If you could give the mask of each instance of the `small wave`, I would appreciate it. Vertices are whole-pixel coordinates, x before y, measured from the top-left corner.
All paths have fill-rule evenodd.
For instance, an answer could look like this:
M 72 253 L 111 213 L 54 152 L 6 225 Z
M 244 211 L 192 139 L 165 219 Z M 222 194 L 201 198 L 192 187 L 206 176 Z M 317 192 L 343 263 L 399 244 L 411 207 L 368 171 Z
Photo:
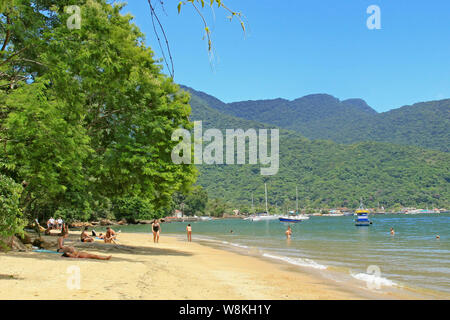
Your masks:
M 316 262 L 310 259 L 304 258 L 306 259 L 298 258 L 294 258 L 282 256 L 278 256 L 266 253 L 264 253 L 263 256 L 268 258 L 275 259 L 287 262 L 294 265 L 305 267 L 311 267 L 313 268 L 322 270 L 327 269 L 327 267 Z
M 226 241 L 222 241 L 222 244 L 230 245 L 233 246 L 245 249 L 246 249 L 250 248 L 247 246 L 234 243 L 231 243 Z
M 381 277 L 376 275 L 363 273 L 359 273 L 357 274 L 352 274 L 352 277 L 359 280 L 364 281 L 369 284 L 369 283 L 376 286 L 396 286 L 398 285 L 394 282 L 386 278 Z

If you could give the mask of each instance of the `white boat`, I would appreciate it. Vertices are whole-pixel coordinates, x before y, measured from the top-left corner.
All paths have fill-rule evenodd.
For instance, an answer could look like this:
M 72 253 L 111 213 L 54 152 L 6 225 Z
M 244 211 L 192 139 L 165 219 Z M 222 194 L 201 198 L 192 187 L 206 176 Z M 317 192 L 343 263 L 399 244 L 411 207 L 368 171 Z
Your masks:
M 256 214 L 249 217 L 244 220 L 249 220 L 254 222 L 263 221 L 276 220 L 280 217 L 276 215 L 271 215 L 267 213 L 262 213 L 260 214 Z
M 339 217 L 344 216 L 344 213 L 343 213 L 338 210 L 330 210 L 328 214 L 324 214 L 323 216 L 332 217 Z
M 269 214 L 268 208 L 267 195 L 267 184 L 265 184 L 265 201 L 266 211 L 267 212 L 254 214 L 244 219 L 244 220 L 253 221 L 251 222 L 265 221 L 276 220 L 280 217 L 277 215 L 273 215 Z M 252 207 L 253 205 L 253 194 L 252 196 Z
M 290 223 L 298 223 L 305 220 L 309 220 L 310 219 L 308 216 L 304 215 L 291 215 L 289 216 L 285 216 L 279 217 L 279 221 L 281 222 Z
M 289 212 L 289 214 L 290 215 L 278 217 L 280 222 L 289 223 L 298 223 L 305 220 L 309 220 L 310 219 L 308 216 L 300 214 L 298 214 L 299 210 L 298 209 L 298 189 L 296 186 L 296 210 L 295 215 L 293 211 Z

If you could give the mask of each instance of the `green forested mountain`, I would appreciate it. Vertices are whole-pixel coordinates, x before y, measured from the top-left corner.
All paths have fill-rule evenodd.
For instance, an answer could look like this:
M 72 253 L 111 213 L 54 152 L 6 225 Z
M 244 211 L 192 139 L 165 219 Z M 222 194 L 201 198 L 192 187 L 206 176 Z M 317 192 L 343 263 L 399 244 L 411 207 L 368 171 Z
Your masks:
M 196 91 L 190 88 L 184 87 L 193 94 L 201 98 L 212 107 L 224 113 L 245 119 L 261 122 L 296 131 L 311 139 L 326 139 L 341 143 L 350 143 L 368 141 L 388 142 L 405 145 L 413 145 L 448 152 L 450 143 L 450 99 L 419 103 L 382 113 L 378 113 L 360 99 L 351 99 L 343 101 L 329 95 L 321 94 L 310 95 L 291 101 L 283 99 L 247 101 L 226 104 L 215 98 L 204 93 Z
M 386 143 L 364 142 L 351 145 L 344 145 L 322 140 L 311 141 L 292 131 L 280 130 L 280 169 L 277 175 L 270 177 L 260 176 L 260 165 L 202 165 L 198 167 L 200 172 L 198 183 L 206 189 L 210 198 L 219 198 L 228 200 L 235 206 L 250 206 L 252 193 L 256 204 L 263 204 L 264 194 L 264 182 L 268 182 L 269 202 L 273 205 L 294 207 L 295 187 L 299 187 L 299 197 L 302 207 L 318 208 L 323 207 L 346 206 L 353 207 L 357 206 L 362 196 L 368 206 L 375 206 L 379 203 L 387 207 L 402 206 L 448 206 L 450 197 L 450 157 L 448 153 L 408 146 L 403 146 Z M 204 128 L 234 129 L 267 128 L 274 127 L 253 121 L 246 120 L 225 114 L 209 106 L 207 101 L 193 93 L 191 100 L 192 120 L 202 120 Z

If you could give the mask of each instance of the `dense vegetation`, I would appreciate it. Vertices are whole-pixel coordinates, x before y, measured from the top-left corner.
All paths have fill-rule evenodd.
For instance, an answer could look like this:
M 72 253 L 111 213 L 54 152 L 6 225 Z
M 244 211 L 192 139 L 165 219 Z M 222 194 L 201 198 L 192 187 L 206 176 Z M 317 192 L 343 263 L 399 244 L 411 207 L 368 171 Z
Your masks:
M 45 219 L 54 214 L 67 219 L 94 219 L 115 215 L 127 218 L 134 214 L 134 218 L 160 216 L 168 212 L 173 204 L 172 196 L 175 192 L 188 190 L 196 178 L 196 167 L 175 165 L 171 159 L 171 151 L 176 143 L 170 140 L 173 131 L 180 127 L 190 128 L 188 95 L 181 92 L 171 79 L 161 73 L 161 66 L 154 59 L 152 50 L 144 45 L 144 36 L 132 22 L 132 16 L 120 14 L 123 4 L 110 5 L 106 0 L 65 1 L 37 0 L 2 1 L 0 21 L 0 43 L 2 47 L 0 54 L 0 172 L 3 184 L 22 183 L 19 206 L 25 217 Z M 81 29 L 69 29 L 66 23 L 70 16 L 63 8 L 68 5 L 81 6 Z M 7 217 L 16 210 L 16 199 L 12 202 L 2 193 L 1 201 L 8 205 Z
M 229 202 L 227 206 L 249 211 L 252 194 L 259 209 L 264 208 L 264 182 L 268 183 L 269 201 L 274 211 L 276 207 L 286 209 L 295 207 L 295 186 L 299 188 L 300 205 L 304 208 L 357 207 L 361 197 L 368 206 L 375 207 L 379 204 L 389 208 L 405 206 L 449 206 L 450 192 L 450 155 L 444 152 L 384 143 L 367 142 L 350 145 L 342 145 L 329 141 L 311 141 L 294 132 L 280 130 L 280 172 L 272 177 L 260 176 L 259 165 L 231 165 L 202 165 L 198 167 L 200 172 L 198 183 L 206 189 L 211 199 L 223 199 Z M 268 126 L 227 115 L 209 107 L 208 103 L 193 93 L 191 103 L 193 120 L 203 120 L 204 129 L 209 128 L 268 128 Z
M 5 238 L 13 234 L 21 233 L 23 225 L 22 214 L 20 208 L 20 195 L 22 190 L 22 186 L 16 183 L 10 178 L 0 174 L 0 247 L 4 246 L 3 242 Z
M 260 122 L 299 132 L 304 136 L 311 139 L 323 139 L 330 140 L 340 143 L 351 143 L 367 141 L 375 141 L 417 146 L 449 152 L 450 138 L 450 99 L 420 103 L 379 114 L 360 99 L 352 99 L 341 101 L 334 97 L 324 94 L 311 95 L 291 101 L 283 99 L 247 101 L 226 104 L 211 96 L 187 87 L 183 87 L 205 101 L 209 106 L 229 115 L 241 118 Z

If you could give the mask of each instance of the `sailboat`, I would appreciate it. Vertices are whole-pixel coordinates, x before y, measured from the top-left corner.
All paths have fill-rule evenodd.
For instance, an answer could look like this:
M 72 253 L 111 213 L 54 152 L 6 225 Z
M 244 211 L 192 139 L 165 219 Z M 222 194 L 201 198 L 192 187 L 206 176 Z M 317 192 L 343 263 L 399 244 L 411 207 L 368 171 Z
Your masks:
M 309 217 L 305 215 L 299 215 L 298 202 L 298 189 L 296 186 L 296 210 L 295 215 L 291 214 L 286 216 L 279 217 L 279 221 L 281 222 L 290 223 L 298 223 L 302 221 L 310 219 L 309 218 Z
M 265 203 L 266 211 L 263 213 L 257 213 L 245 219 L 255 222 L 260 221 L 262 221 L 274 220 L 278 219 L 278 216 L 269 214 L 267 196 L 267 185 L 265 182 Z

